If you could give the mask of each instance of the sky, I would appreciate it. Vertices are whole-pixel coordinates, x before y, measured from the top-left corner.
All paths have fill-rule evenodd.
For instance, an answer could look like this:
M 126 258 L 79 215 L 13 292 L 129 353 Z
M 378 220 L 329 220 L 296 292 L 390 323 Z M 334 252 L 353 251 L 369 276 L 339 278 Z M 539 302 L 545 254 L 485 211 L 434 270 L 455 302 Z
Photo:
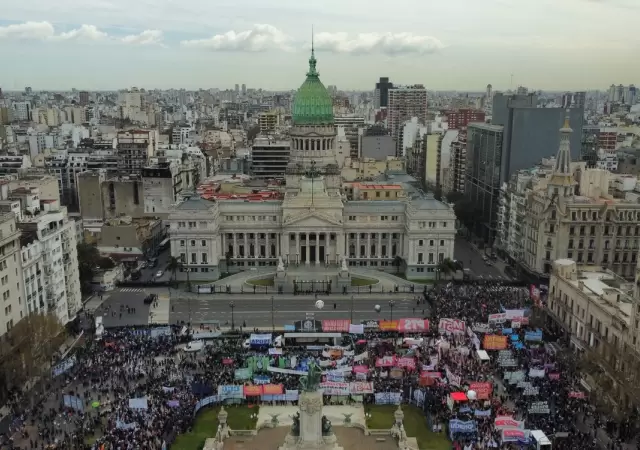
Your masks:
M 129 87 L 160 88 L 233 88 L 236 83 L 271 90 L 296 89 L 304 80 L 310 54 L 312 30 L 321 80 L 342 90 L 372 90 L 379 77 L 387 76 L 396 84 L 423 84 L 430 90 L 483 91 L 490 82 L 497 91 L 521 85 L 542 90 L 606 90 L 610 84 L 640 84 L 634 75 L 640 74 L 640 34 L 636 32 L 640 17 L 640 0 L 372 0 L 6 0 L 0 15 L 0 88 L 18 91 L 29 85 L 35 90 L 109 90 Z

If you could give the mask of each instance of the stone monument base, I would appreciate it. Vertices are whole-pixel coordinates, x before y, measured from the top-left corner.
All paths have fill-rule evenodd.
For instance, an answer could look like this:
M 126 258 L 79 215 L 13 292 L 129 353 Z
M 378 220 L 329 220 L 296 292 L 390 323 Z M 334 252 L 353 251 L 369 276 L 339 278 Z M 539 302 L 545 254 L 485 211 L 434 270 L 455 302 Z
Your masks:
M 300 440 L 299 437 L 295 437 L 287 434 L 284 445 L 277 450 L 343 450 L 343 447 L 338 446 L 336 438 L 334 434 L 323 437 L 323 439 L 317 442 L 305 441 Z

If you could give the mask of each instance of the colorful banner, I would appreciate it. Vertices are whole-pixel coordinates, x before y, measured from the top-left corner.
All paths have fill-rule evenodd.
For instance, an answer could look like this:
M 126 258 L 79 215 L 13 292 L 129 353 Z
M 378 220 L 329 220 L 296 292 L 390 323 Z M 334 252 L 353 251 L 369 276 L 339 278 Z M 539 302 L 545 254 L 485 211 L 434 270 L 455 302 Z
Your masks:
M 456 419 L 451 419 L 449 422 L 449 429 L 450 433 L 471 433 L 476 431 L 476 421 L 463 421 Z
M 507 336 L 493 335 L 485 335 L 483 341 L 483 350 L 502 350 L 507 348 Z
M 488 320 L 489 324 L 501 324 L 507 321 L 507 315 L 504 313 L 499 313 L 495 314 L 490 314 Z
M 246 380 L 251 379 L 252 375 L 252 370 L 249 368 L 243 368 L 239 369 L 236 369 L 234 373 L 234 379 L 237 380 Z
M 379 321 L 378 326 L 381 331 L 397 331 L 398 329 L 398 321 L 396 320 L 390 321 L 383 320 Z
M 370 394 L 374 393 L 373 382 L 367 382 L 363 381 L 361 382 L 353 382 L 349 383 L 349 389 L 350 393 L 355 395 L 366 394 Z
M 320 383 L 320 387 L 323 391 L 323 395 L 333 395 L 342 396 L 350 394 L 350 387 L 349 383 L 343 382 L 332 382 L 328 381 Z
M 560 378 L 560 373 L 549 373 L 548 378 L 551 380 L 559 380 Z
M 413 318 L 406 318 L 398 320 L 398 331 L 403 332 L 427 333 L 429 330 L 429 321 L 425 319 Z
M 218 398 L 221 400 L 230 399 L 234 399 L 243 398 L 244 396 L 243 386 L 239 385 L 218 385 Z
M 322 320 L 322 332 L 349 332 L 350 320 L 346 319 L 335 319 L 331 320 Z
M 407 368 L 411 370 L 415 370 L 416 366 L 416 363 L 415 358 L 411 357 L 402 357 L 398 359 L 397 360 L 396 365 L 399 367 Z
M 401 392 L 381 392 L 375 394 L 375 403 L 380 405 L 389 404 L 396 405 L 400 404 L 401 400 Z
M 464 334 L 466 330 L 466 325 L 464 321 L 457 319 L 445 318 L 439 320 L 438 330 L 440 334 Z
M 490 399 L 492 391 L 492 383 L 488 382 L 471 382 L 469 386 L 469 390 L 475 391 L 477 395 L 477 399 L 481 400 L 485 400 Z
M 525 425 L 524 421 L 519 421 L 515 420 L 512 416 L 497 416 L 494 422 L 494 427 L 497 429 L 513 428 L 520 429 L 524 429 Z
M 377 359 L 375 365 L 377 367 L 391 367 L 396 366 L 396 363 L 397 359 L 395 355 L 391 356 L 385 356 Z
M 280 395 L 284 393 L 283 385 L 277 384 L 279 385 L 271 384 L 266 384 L 262 386 L 263 395 Z
M 364 365 L 357 365 L 359 366 L 354 366 L 352 370 L 353 370 L 354 373 L 368 373 L 369 369 L 368 366 Z
M 225 365 L 232 365 L 234 364 L 234 360 L 231 358 L 223 358 L 222 362 L 224 366 Z
M 527 430 L 515 429 L 501 429 L 501 439 L 502 443 L 517 442 L 526 443 L 528 440 L 527 436 L 525 432 Z
M 420 377 L 423 378 L 442 378 L 442 373 L 440 372 L 428 371 L 424 371 L 424 370 L 420 373 Z
M 538 342 L 543 340 L 543 335 L 542 331 L 538 329 L 538 330 L 525 333 L 525 341 L 534 341 Z
M 360 324 L 361 325 L 351 324 L 349 326 L 349 330 L 348 330 L 350 334 L 364 334 L 364 325 Z
M 572 391 L 568 393 L 569 398 L 583 399 L 587 397 L 586 396 L 584 392 L 578 391 Z
M 244 386 L 244 393 L 245 397 L 254 396 L 258 396 L 262 395 L 263 391 L 262 386 L 260 385 L 251 385 L 247 386 Z
M 528 376 L 531 378 L 543 378 L 545 375 L 545 370 L 543 369 L 535 369 L 531 368 L 529 371 Z
M 272 338 L 271 334 L 251 334 L 250 337 L 250 344 L 253 345 L 270 345 L 271 343 Z
M 253 384 L 260 385 L 270 384 L 270 377 L 263 375 L 253 376 Z

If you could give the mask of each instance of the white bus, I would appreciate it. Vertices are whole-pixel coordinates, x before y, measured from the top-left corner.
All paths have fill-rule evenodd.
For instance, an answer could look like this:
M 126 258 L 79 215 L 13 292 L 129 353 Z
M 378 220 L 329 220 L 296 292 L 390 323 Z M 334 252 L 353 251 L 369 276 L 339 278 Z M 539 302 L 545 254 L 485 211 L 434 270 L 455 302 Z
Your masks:
M 547 437 L 543 431 L 539 430 L 531 430 L 530 434 L 533 439 L 533 444 L 535 445 L 537 450 L 551 450 L 552 446 L 551 442 Z

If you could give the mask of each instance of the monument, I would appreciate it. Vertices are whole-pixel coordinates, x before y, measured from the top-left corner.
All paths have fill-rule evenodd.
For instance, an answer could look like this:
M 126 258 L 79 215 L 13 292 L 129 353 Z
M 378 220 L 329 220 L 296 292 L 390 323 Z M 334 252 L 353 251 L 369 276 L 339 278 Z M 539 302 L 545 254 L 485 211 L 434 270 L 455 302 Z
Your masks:
M 321 371 L 317 365 L 311 364 L 306 375 L 301 377 L 300 381 L 299 410 L 292 418 L 293 422 L 291 429 L 286 438 L 285 443 L 279 450 L 343 450 L 336 443 L 336 437 L 333 432 L 331 422 L 322 414 L 323 404 L 323 395 L 319 388 L 321 377 Z

